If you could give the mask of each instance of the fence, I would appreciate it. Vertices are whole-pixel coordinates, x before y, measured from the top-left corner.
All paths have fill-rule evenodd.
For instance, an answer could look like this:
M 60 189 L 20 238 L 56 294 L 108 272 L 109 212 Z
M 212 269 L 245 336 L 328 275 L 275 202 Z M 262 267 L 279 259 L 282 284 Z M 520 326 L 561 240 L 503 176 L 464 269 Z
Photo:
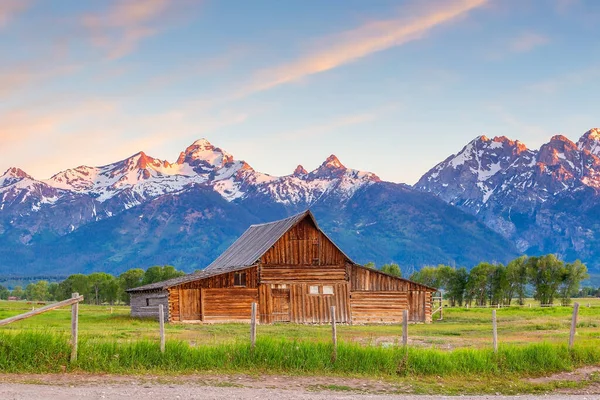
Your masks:
M 77 357 L 78 337 L 78 329 L 79 303 L 85 299 L 77 293 L 73 293 L 72 298 L 52 304 L 15 316 L 0 320 L 0 326 L 4 326 L 14 322 L 26 319 L 50 311 L 66 306 L 71 306 L 71 362 L 76 361 Z

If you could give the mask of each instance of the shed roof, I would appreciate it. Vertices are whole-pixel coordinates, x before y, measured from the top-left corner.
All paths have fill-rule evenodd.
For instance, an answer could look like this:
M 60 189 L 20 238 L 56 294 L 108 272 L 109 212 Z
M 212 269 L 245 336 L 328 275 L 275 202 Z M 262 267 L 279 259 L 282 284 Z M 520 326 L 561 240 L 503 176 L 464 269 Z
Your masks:
M 129 292 L 147 291 L 164 289 L 184 283 L 246 268 L 256 264 L 259 260 L 287 231 L 306 218 L 310 218 L 317 229 L 331 241 L 346 258 L 349 262 L 354 263 L 319 227 L 311 210 L 303 212 L 281 220 L 267 223 L 252 225 L 226 250 L 207 267 L 203 270 L 192 274 L 127 290 Z

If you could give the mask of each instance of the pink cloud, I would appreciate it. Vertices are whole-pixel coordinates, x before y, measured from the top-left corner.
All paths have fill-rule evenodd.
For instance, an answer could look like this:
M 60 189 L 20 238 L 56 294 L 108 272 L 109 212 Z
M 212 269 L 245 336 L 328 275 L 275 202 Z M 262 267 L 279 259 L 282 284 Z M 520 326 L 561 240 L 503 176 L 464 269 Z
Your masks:
M 404 17 L 370 22 L 356 28 L 328 38 L 322 39 L 327 45 L 321 46 L 314 51 L 289 63 L 268 68 L 258 72 L 254 82 L 239 93 L 240 97 L 256 92 L 269 89 L 279 85 L 299 80 L 305 77 L 327 71 L 355 61 L 371 54 L 399 46 L 423 37 L 433 29 L 458 18 L 473 10 L 486 4 L 488 0 L 461 0 L 459 1 L 447 1 L 426 9 L 419 10 L 416 17 L 408 18 Z
M 168 0 L 147 0 L 141 1 L 115 0 L 109 9 L 98 13 L 84 15 L 81 20 L 81 24 L 88 29 L 92 43 L 98 47 L 104 48 L 107 52 L 107 58 L 112 60 L 122 58 L 135 50 L 141 41 L 157 34 L 164 29 L 166 21 L 172 11 L 178 12 L 184 10 L 186 6 L 198 2 L 193 0 L 174 1 Z
M 17 14 L 25 10 L 30 5 L 30 1 L 26 0 L 2 0 L 0 3 L 0 28 L 6 26 L 13 17 Z

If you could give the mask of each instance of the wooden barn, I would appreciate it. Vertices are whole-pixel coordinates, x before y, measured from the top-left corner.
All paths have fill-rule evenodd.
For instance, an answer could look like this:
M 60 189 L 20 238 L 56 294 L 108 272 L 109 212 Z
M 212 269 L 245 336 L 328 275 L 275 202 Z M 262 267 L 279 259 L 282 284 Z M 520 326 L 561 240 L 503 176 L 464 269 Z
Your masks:
M 403 310 L 407 309 L 410 322 L 431 322 L 432 294 L 436 289 L 356 264 L 320 229 L 312 213 L 306 212 L 278 221 L 252 226 L 205 270 L 182 277 L 127 290 L 131 296 L 131 315 L 137 317 L 158 317 L 158 305 L 163 303 L 169 321 L 210 322 L 250 321 L 252 302 L 257 302 L 260 323 L 286 322 L 301 323 L 330 323 L 330 306 L 336 306 L 336 321 L 342 323 L 402 323 Z

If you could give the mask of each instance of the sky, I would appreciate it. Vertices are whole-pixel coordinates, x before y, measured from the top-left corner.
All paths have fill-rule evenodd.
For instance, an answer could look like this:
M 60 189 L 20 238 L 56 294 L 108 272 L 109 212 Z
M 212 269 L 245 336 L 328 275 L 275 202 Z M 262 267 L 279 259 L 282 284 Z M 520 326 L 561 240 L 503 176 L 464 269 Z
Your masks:
M 311 171 L 333 153 L 348 167 L 373 172 L 385 180 L 413 184 L 424 173 L 477 136 L 508 136 L 536 149 L 557 133 L 576 141 L 588 129 L 599 126 L 598 97 L 600 90 L 600 0 L 251 0 L 0 0 L 0 171 L 16 165 L 38 179 L 45 179 L 62 170 L 82 165 L 97 166 L 121 160 L 140 151 L 157 158 L 174 162 L 180 152 L 197 139 L 205 138 L 262 172 L 278 176 L 290 174 L 299 163 Z

